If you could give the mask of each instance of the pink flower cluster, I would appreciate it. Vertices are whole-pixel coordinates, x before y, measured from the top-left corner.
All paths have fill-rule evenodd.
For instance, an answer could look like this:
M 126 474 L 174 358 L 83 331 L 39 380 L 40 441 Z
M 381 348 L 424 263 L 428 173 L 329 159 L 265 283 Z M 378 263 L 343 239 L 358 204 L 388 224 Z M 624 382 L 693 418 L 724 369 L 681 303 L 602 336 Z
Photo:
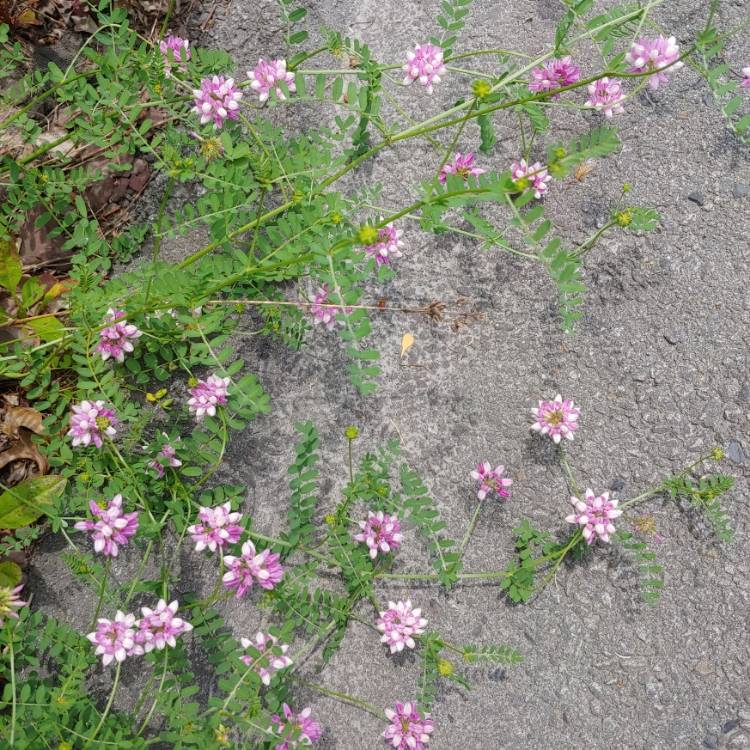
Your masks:
M 123 311 L 110 308 L 107 312 L 107 320 L 113 324 L 102 329 L 99 334 L 99 342 L 96 349 L 101 355 L 103 362 L 112 357 L 122 364 L 125 354 L 134 351 L 132 340 L 139 338 L 143 333 L 134 325 L 128 324 Z
M 642 38 L 632 44 L 631 48 L 625 57 L 626 62 L 630 64 L 629 73 L 646 73 L 653 70 L 653 75 L 649 76 L 648 80 L 650 88 L 656 90 L 660 85 L 668 82 L 668 75 L 684 66 L 679 59 L 680 53 L 675 37 L 666 38 L 661 35 L 656 38 Z
M 161 40 L 159 45 L 160 51 L 164 58 L 165 65 L 170 65 L 175 62 L 179 63 L 184 67 L 187 62 L 191 59 L 191 53 L 189 47 L 189 41 L 178 36 L 170 34 L 166 38 Z M 172 56 L 170 60 L 170 52 Z
M 323 284 L 314 296 L 312 304 L 309 309 L 312 316 L 314 325 L 321 325 L 330 331 L 334 329 L 337 323 L 336 314 L 344 312 L 344 308 L 330 307 L 329 292 L 327 284 Z
M 556 444 L 560 444 L 562 438 L 573 439 L 573 433 L 578 427 L 578 420 L 580 412 L 572 400 L 564 399 L 559 393 L 553 401 L 540 400 L 537 407 L 532 408 L 532 414 L 535 420 L 531 429 L 545 435 L 549 435 Z
M 154 470 L 159 478 L 163 478 L 165 471 L 165 465 L 175 469 L 181 466 L 182 462 L 176 455 L 176 449 L 169 442 L 165 442 L 154 460 L 149 463 L 149 467 Z M 162 433 L 163 437 L 167 440 L 169 439 L 166 433 Z
M 443 165 L 439 173 L 438 178 L 441 183 L 446 184 L 448 174 L 454 174 L 460 177 L 465 181 L 470 177 L 478 176 L 488 171 L 474 165 L 474 154 L 470 152 L 466 154 L 457 152 L 452 163 L 447 163 Z
M 241 598 L 248 589 L 255 583 L 267 590 L 273 589 L 283 578 L 283 569 L 280 563 L 280 555 L 267 549 L 257 554 L 254 544 L 249 540 L 242 545 L 240 556 L 228 555 L 224 557 L 224 562 L 228 569 L 222 579 L 226 588 L 230 590 L 236 590 L 236 597 Z
M 405 601 L 390 602 L 387 610 L 381 612 L 376 622 L 377 629 L 382 633 L 381 642 L 388 646 L 392 654 L 403 651 L 404 647 L 414 649 L 416 645 L 413 636 L 423 634 L 428 623 L 427 619 L 421 616 L 421 608 L 413 609 L 410 599 Z
M 275 750 L 288 750 L 304 746 L 308 746 L 320 739 L 322 732 L 321 725 L 311 717 L 312 710 L 308 706 L 296 715 L 285 702 L 282 707 L 284 718 L 283 722 L 279 715 L 272 715 L 272 721 L 278 734 L 283 734 L 289 725 L 300 732 L 298 740 L 286 739 L 275 745 Z
M 566 56 L 560 59 L 554 59 L 546 62 L 540 67 L 534 68 L 531 73 L 532 77 L 528 87 L 532 92 L 537 93 L 547 92 L 573 84 L 580 80 L 580 69 L 578 65 L 573 64 L 570 56 Z M 551 98 L 558 99 L 561 94 L 556 94 Z
M 610 542 L 610 535 L 614 533 L 616 529 L 612 521 L 622 515 L 623 511 L 617 508 L 618 500 L 609 500 L 609 491 L 597 497 L 591 489 L 587 489 L 585 493 L 585 501 L 575 497 L 569 499 L 575 510 L 575 513 L 568 515 L 565 521 L 581 526 L 584 539 L 590 546 L 598 538 L 605 542 Z
M 379 230 L 377 243 L 364 247 L 366 252 L 374 257 L 378 266 L 390 263 L 391 259 L 403 257 L 400 248 L 405 245 L 401 239 L 403 232 L 389 224 Z
M 415 703 L 408 702 L 404 703 L 397 701 L 393 709 L 385 708 L 385 715 L 391 723 L 386 729 L 383 735 L 386 742 L 396 750 L 424 750 L 430 739 L 430 735 L 435 729 L 429 713 L 420 714 Z
M 746 88 L 750 88 L 750 66 L 742 68 L 743 79 L 740 85 Z
M 222 548 L 228 544 L 235 544 L 240 540 L 243 530 L 239 523 L 243 515 L 238 512 L 231 512 L 230 501 L 214 508 L 206 507 L 200 507 L 198 514 L 198 523 L 188 527 L 187 531 L 195 543 L 195 549 L 199 552 L 207 548 L 212 552 Z
M 403 540 L 403 536 L 400 531 L 400 523 L 396 514 L 390 515 L 381 511 L 376 512 L 368 511 L 367 520 L 358 522 L 362 531 L 352 537 L 357 541 L 365 543 L 369 550 L 369 557 L 374 560 L 379 552 L 384 555 L 399 548 Z
M 590 84 L 587 88 L 589 97 L 584 106 L 588 108 L 592 108 L 602 113 L 610 120 L 613 115 L 622 113 L 624 109 L 621 103 L 625 98 L 620 81 L 615 78 L 604 77 Z
M 526 180 L 529 182 L 529 186 L 534 190 L 535 197 L 540 200 L 548 191 L 548 183 L 551 181 L 551 177 L 544 166 L 541 163 L 537 162 L 529 166 L 524 158 L 517 162 L 513 162 L 511 166 L 511 176 L 515 181 Z
M 111 557 L 117 557 L 120 547 L 128 544 L 130 538 L 135 535 L 138 527 L 138 512 L 124 513 L 122 508 L 123 496 L 117 493 L 112 499 L 104 509 L 93 500 L 89 502 L 89 508 L 96 521 L 88 519 L 76 523 L 75 528 L 82 531 L 90 532 L 94 545 L 95 552 Z
M 277 97 L 283 102 L 286 98 L 283 91 L 279 86 L 279 82 L 284 82 L 290 92 L 296 92 L 294 73 L 287 71 L 286 61 L 282 59 L 271 61 L 260 59 L 256 67 L 252 70 L 247 72 L 248 77 L 251 82 L 250 87 L 259 94 L 260 103 L 267 101 L 272 90 L 275 91 Z
M 134 614 L 126 614 L 118 610 L 114 620 L 99 617 L 95 631 L 87 635 L 88 640 L 96 646 L 95 655 L 101 656 L 103 665 L 107 667 L 112 661 L 123 662 L 128 656 L 141 655 L 154 649 L 163 650 L 166 646 L 175 647 L 177 637 L 192 630 L 192 625 L 176 615 L 178 608 L 178 602 L 174 601 L 168 604 L 162 598 L 153 610 L 146 607 L 141 608 L 142 618 L 137 621 Z
M 240 658 L 247 667 L 253 666 L 260 677 L 263 684 L 269 686 L 274 673 L 293 664 L 292 660 L 286 654 L 289 648 L 288 644 L 277 645 L 279 641 L 274 635 L 258 632 L 253 639 L 241 638 L 241 644 L 244 649 L 251 648 L 260 653 L 258 657 L 254 657 L 248 654 L 244 654 Z M 276 654 L 273 650 L 280 650 L 281 654 Z
M 239 115 L 239 103 L 243 94 L 235 84 L 234 79 L 215 75 L 201 81 L 201 88 L 193 91 L 195 102 L 192 111 L 199 115 L 201 125 L 213 121 L 215 129 L 220 129 L 226 120 L 236 120 Z
M 205 415 L 215 416 L 217 405 L 227 405 L 228 390 L 232 379 L 228 377 L 220 377 L 211 374 L 205 381 L 198 381 L 197 385 L 190 389 L 191 397 L 188 401 L 189 412 L 194 413 L 197 420 L 201 421 Z
M 426 88 L 427 93 L 432 94 L 434 84 L 440 83 L 441 77 L 447 70 L 443 60 L 444 54 L 441 48 L 429 43 L 415 46 L 415 49 L 407 54 L 407 61 L 403 68 L 405 75 L 403 82 L 405 86 L 417 81 Z
M 503 476 L 505 466 L 499 465 L 493 469 L 489 462 L 477 463 L 476 469 L 471 472 L 470 477 L 479 483 L 479 488 L 477 492 L 477 496 L 479 500 L 484 500 L 490 492 L 495 492 L 500 499 L 505 500 L 510 497 L 510 488 L 513 483 L 511 478 Z
M 0 627 L 4 626 L 4 617 L 18 618 L 17 610 L 29 603 L 21 600 L 19 595 L 24 585 L 19 585 L 13 588 L 7 587 L 0 587 Z
M 86 447 L 93 443 L 97 448 L 101 448 L 103 444 L 103 436 L 113 438 L 116 434 L 115 428 L 118 423 L 114 411 L 106 406 L 104 401 L 85 401 L 73 406 L 70 421 L 70 428 L 67 435 L 72 437 L 72 446 L 82 445 Z

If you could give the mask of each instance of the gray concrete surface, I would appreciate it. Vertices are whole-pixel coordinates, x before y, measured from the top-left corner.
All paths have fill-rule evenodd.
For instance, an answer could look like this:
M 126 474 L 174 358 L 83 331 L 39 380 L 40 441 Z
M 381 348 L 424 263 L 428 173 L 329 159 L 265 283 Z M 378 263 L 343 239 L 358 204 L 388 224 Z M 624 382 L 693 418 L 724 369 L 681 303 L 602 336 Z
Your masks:
M 343 427 L 356 423 L 364 433 L 356 448 L 374 447 L 387 436 L 401 436 L 405 457 L 423 474 L 453 535 L 461 535 L 475 504 L 469 469 L 480 458 L 504 464 L 515 480 L 513 501 L 502 507 L 487 503 L 466 556 L 467 570 L 484 570 L 503 565 L 512 552 L 511 528 L 524 516 L 545 528 L 558 529 L 567 507 L 563 475 L 529 433 L 528 411 L 537 398 L 561 392 L 581 404 L 581 428 L 570 455 L 582 483 L 597 489 L 619 487 L 618 497 L 632 496 L 717 443 L 731 456 L 725 468 L 739 480 L 728 501 L 736 531 L 734 544 L 718 547 L 671 504 L 650 507 L 664 540 L 655 547 L 666 574 L 665 594 L 654 609 L 640 603 L 631 567 L 603 548 L 591 563 L 563 570 L 546 592 L 526 606 L 509 606 L 492 587 L 463 587 L 447 595 L 432 587 L 390 587 L 383 597 L 410 596 L 437 630 L 455 643 L 507 643 L 524 651 L 526 662 L 512 669 L 466 668 L 473 690 L 443 689 L 434 712 L 434 749 L 534 750 L 587 748 L 649 750 L 750 747 L 750 512 L 747 504 L 750 446 L 749 297 L 750 157 L 729 131 L 705 85 L 688 67 L 654 95 L 631 101 L 618 121 L 624 145 L 620 154 L 598 163 L 586 181 L 555 183 L 545 205 L 565 236 L 581 241 L 606 214 L 623 181 L 633 183 L 632 202 L 656 206 L 664 217 L 660 230 L 644 237 L 611 235 L 586 258 L 586 313 L 574 337 L 560 334 L 555 317 L 555 288 L 535 267 L 457 237 L 428 235 L 404 225 L 406 246 L 396 279 L 382 288 L 373 283 L 366 296 L 405 304 L 467 298 L 483 318 L 455 332 L 445 323 L 382 314 L 373 323 L 384 370 L 376 396 L 357 398 L 344 373 L 345 360 L 336 337 L 318 332 L 298 354 L 274 342 L 247 339 L 242 352 L 273 399 L 274 412 L 234 439 L 219 479 L 248 484 L 247 512 L 268 532 L 280 530 L 286 501 L 286 467 L 292 459 L 293 421 L 311 418 L 321 431 L 327 508 L 345 478 Z M 394 61 L 432 32 L 436 3 L 414 0 L 312 2 L 311 26 L 319 22 L 365 39 L 379 59 Z M 418 667 L 413 659 L 391 659 L 366 628 L 354 623 L 334 661 L 316 679 L 332 689 L 345 689 L 380 707 L 414 695 Z M 476 0 L 460 42 L 463 49 L 509 46 L 535 53 L 549 43 L 563 6 L 551 0 L 515 2 Z M 285 53 L 274 3 L 232 0 L 220 6 L 202 44 L 229 49 L 242 71 L 259 57 Z M 415 185 L 433 171 L 438 160 L 427 144 L 411 143 L 377 156 L 348 185 L 348 189 L 382 181 L 386 205 L 399 207 L 415 195 Z M 366 750 L 382 747 L 382 725 L 368 714 L 301 691 L 299 701 L 311 704 L 326 730 L 320 748 Z M 34 574 L 50 610 L 62 615 L 71 595 L 87 600 L 51 550 L 37 555 Z M 663 28 L 685 42 L 703 21 L 704 2 L 672 0 L 654 13 Z M 448 78 L 432 99 L 415 89 L 399 98 L 429 113 L 453 102 L 462 91 L 457 78 Z M 228 606 L 227 615 L 237 636 L 253 632 L 261 617 L 250 600 Z M 592 126 L 590 115 L 554 112 L 552 137 L 567 138 Z M 411 533 L 399 560 L 404 570 L 425 567 L 424 549 Z M 723 2 L 719 15 L 723 29 L 742 21 L 749 10 L 746 2 Z M 210 570 L 186 554 L 182 586 L 208 581 Z M 487 164 L 502 169 L 516 156 L 511 140 L 500 142 Z M 729 61 L 737 69 L 750 63 L 748 37 L 732 42 Z M 167 244 L 164 251 L 178 257 L 201 245 L 198 235 Z M 399 358 L 400 337 L 409 329 L 417 340 L 404 367 Z M 285 110 L 273 115 L 293 127 L 317 116 Z M 461 151 L 478 146 L 477 129 L 466 128 Z M 499 121 L 498 136 L 510 136 L 513 123 Z M 592 52 L 581 61 L 590 70 L 597 60 Z M 703 206 L 687 198 L 700 192 Z

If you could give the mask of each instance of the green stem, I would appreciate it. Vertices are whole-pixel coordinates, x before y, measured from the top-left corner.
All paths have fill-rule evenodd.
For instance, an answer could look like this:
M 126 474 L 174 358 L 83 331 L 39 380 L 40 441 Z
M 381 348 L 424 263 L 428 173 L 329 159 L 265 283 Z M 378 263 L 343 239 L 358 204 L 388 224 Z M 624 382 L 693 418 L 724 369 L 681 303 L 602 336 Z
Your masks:
M 117 662 L 117 664 L 114 679 L 107 703 L 98 723 L 92 735 L 87 738 L 88 740 L 83 749 L 86 750 L 97 737 L 99 732 L 104 724 L 110 712 L 119 683 L 122 664 L 122 662 Z
M 17 712 L 17 699 L 16 678 L 15 667 L 14 644 L 14 639 L 15 627 L 11 626 L 10 631 L 10 635 L 8 643 L 9 651 L 9 663 L 11 675 L 11 684 L 12 706 L 10 733 L 10 745 L 12 748 L 15 744 L 15 731 Z
M 353 705 L 365 711 L 382 720 L 387 720 L 383 711 L 378 709 L 371 704 L 357 697 L 341 692 L 328 689 L 315 683 L 310 682 L 297 678 L 297 682 L 301 685 L 327 696 L 348 704 Z
M 94 614 L 91 629 L 95 629 L 102 608 L 106 590 L 106 586 L 111 568 L 111 557 L 107 557 L 105 565 L 104 575 L 102 577 L 97 603 Z
M 466 547 L 476 526 L 483 503 L 480 500 L 475 509 L 459 547 L 459 559 L 462 557 Z
M 156 230 L 153 240 L 153 246 L 151 262 L 151 272 L 148 278 L 144 298 L 144 307 L 148 305 L 149 298 L 153 280 L 156 274 L 156 266 L 161 248 L 162 240 L 161 228 L 166 206 L 175 184 L 175 178 L 170 176 L 160 202 L 155 226 Z

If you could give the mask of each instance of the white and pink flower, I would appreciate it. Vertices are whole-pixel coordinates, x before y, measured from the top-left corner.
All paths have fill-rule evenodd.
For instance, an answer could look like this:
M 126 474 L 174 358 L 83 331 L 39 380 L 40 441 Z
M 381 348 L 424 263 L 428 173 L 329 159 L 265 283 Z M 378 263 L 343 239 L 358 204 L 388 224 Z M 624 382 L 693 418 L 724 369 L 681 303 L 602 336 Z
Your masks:
M 552 178 L 544 167 L 539 161 L 529 166 L 524 158 L 519 161 L 511 164 L 511 176 L 516 181 L 527 182 L 528 186 L 532 188 L 537 199 L 542 198 L 548 191 L 548 185 Z
M 619 501 L 609 498 L 609 491 L 597 497 L 591 489 L 586 489 L 584 500 L 571 496 L 570 501 L 576 511 L 565 518 L 568 523 L 578 524 L 582 528 L 582 536 L 590 546 L 599 538 L 606 543 L 610 541 L 610 537 L 616 530 L 612 521 L 622 515 L 623 511 L 617 508 Z
M 72 443 L 73 447 L 81 445 L 87 447 L 93 443 L 97 448 L 101 448 L 103 444 L 103 437 L 114 438 L 118 421 L 113 410 L 105 405 L 103 400 L 91 401 L 86 400 L 72 407 L 72 413 L 70 419 L 70 428 L 67 435 L 73 438 Z
M 86 636 L 91 643 L 96 645 L 95 655 L 101 656 L 103 665 L 108 666 L 113 660 L 121 664 L 128 656 L 144 654 L 141 646 L 135 642 L 135 616 L 131 614 L 126 614 L 118 610 L 113 621 L 102 617 L 97 620 L 96 630 Z
M 560 443 L 563 437 L 573 441 L 574 432 L 578 427 L 580 412 L 572 400 L 564 399 L 558 393 L 553 401 L 540 400 L 537 407 L 531 409 L 534 420 L 531 429 L 545 435 L 549 435 L 556 444 Z
M 650 88 L 656 90 L 660 85 L 668 83 L 668 75 L 683 67 L 683 63 L 679 60 L 680 52 L 674 36 L 667 38 L 661 35 L 656 38 L 648 38 L 644 37 L 634 42 L 625 57 L 626 62 L 630 65 L 629 72 L 634 73 L 641 73 L 654 72 L 647 78 Z
M 249 654 L 244 654 L 239 657 L 247 667 L 253 666 L 260 677 L 262 682 L 266 686 L 270 685 L 273 674 L 278 671 L 292 665 L 292 660 L 286 655 L 289 649 L 289 644 L 278 644 L 278 640 L 274 635 L 258 632 L 252 639 L 242 638 L 240 641 L 243 649 L 251 648 L 258 652 L 259 656 L 255 657 Z M 281 653 L 273 653 L 279 651 Z
M 107 321 L 112 324 L 104 328 L 99 333 L 99 342 L 96 349 L 101 355 L 104 362 L 111 357 L 122 363 L 126 353 L 131 353 L 134 349 L 133 341 L 141 336 L 142 332 L 134 325 L 127 322 L 124 311 L 110 308 L 107 312 Z
M 403 231 L 395 228 L 391 223 L 379 230 L 377 242 L 364 248 L 366 252 L 374 257 L 378 266 L 390 264 L 392 259 L 402 257 L 402 253 L 400 249 L 405 245 L 401 238 Z
M 231 512 L 231 503 L 227 502 L 214 508 L 206 507 L 200 507 L 198 514 L 198 523 L 189 526 L 187 530 L 195 543 L 195 549 L 199 552 L 207 548 L 213 552 L 229 544 L 235 544 L 240 540 L 243 530 L 239 523 L 243 515 L 238 512 Z
M 446 183 L 448 174 L 453 174 L 459 176 L 465 181 L 470 177 L 475 177 L 485 173 L 485 169 L 475 166 L 474 161 L 474 154 L 470 152 L 465 154 L 457 152 L 452 163 L 447 163 L 442 166 L 439 173 L 438 178 L 441 183 Z
M 169 34 L 166 38 L 162 39 L 159 44 L 160 51 L 164 58 L 164 62 L 167 66 L 175 63 L 179 63 L 181 67 L 185 67 L 187 62 L 191 59 L 191 54 L 188 40 L 175 35 Z
M 224 560 L 227 570 L 222 579 L 224 584 L 227 589 L 236 591 L 236 597 L 241 598 L 248 589 L 255 583 L 267 590 L 273 589 L 283 578 L 283 569 L 280 563 L 280 555 L 267 549 L 257 554 L 254 544 L 249 540 L 242 545 L 240 556 L 226 555 Z
M 385 708 L 386 718 L 391 722 L 383 734 L 386 743 L 396 750 L 425 750 L 425 746 L 430 742 L 430 736 L 435 729 L 429 713 L 420 714 L 416 705 L 411 702 L 404 703 L 396 701 L 393 709 Z
M 417 81 L 426 88 L 427 93 L 432 94 L 434 85 L 440 82 L 447 69 L 444 63 L 444 54 L 441 48 L 429 43 L 415 46 L 415 49 L 407 54 L 407 61 L 403 68 L 405 75 L 403 82 L 405 86 Z
M 94 551 L 110 557 L 117 557 L 119 550 L 119 546 L 125 546 L 136 533 L 138 526 L 138 512 L 124 513 L 122 507 L 123 499 L 121 494 L 116 494 L 104 509 L 93 500 L 88 503 L 91 513 L 97 520 L 86 519 L 75 524 L 75 528 L 79 530 L 89 532 L 94 542 Z
M 295 75 L 287 69 L 286 61 L 282 59 L 271 61 L 260 59 L 257 65 L 254 69 L 247 72 L 250 82 L 250 88 L 260 95 L 258 100 L 262 103 L 268 100 L 271 91 L 275 91 L 277 97 L 283 102 L 286 98 L 284 93 L 278 84 L 284 82 L 289 92 L 296 92 Z
M 201 380 L 189 390 L 191 397 L 188 401 L 189 411 L 195 415 L 197 421 L 201 421 L 206 415 L 215 416 L 217 406 L 227 405 L 228 391 L 232 380 L 228 377 L 222 377 L 211 375 L 205 381 Z
M 153 650 L 163 650 L 166 646 L 175 647 L 177 637 L 190 631 L 194 628 L 190 623 L 177 616 L 178 604 L 176 600 L 168 604 L 165 599 L 160 599 L 154 609 L 146 607 L 141 608 L 142 617 L 136 624 L 136 631 L 134 637 L 135 643 L 142 648 L 143 652 L 147 653 Z
M 379 553 L 384 555 L 396 550 L 400 547 L 403 537 L 400 531 L 400 523 L 396 514 L 390 515 L 381 511 L 375 512 L 369 511 L 367 519 L 358 523 L 362 531 L 352 537 L 357 541 L 365 543 L 368 548 L 370 558 L 374 560 Z
M 394 602 L 389 601 L 388 609 L 381 612 L 376 622 L 377 629 L 382 633 L 381 642 L 388 646 L 392 654 L 403 651 L 404 648 L 415 649 L 416 643 L 413 637 L 423 634 L 428 623 L 427 619 L 421 616 L 421 608 L 413 608 L 410 600 Z
M 510 488 L 513 483 L 511 478 L 504 476 L 504 466 L 499 465 L 493 469 L 490 463 L 485 461 L 477 464 L 476 469 L 470 473 L 471 478 L 479 483 L 479 488 L 477 492 L 477 496 L 479 500 L 484 500 L 489 494 L 494 492 L 501 500 L 507 500 L 510 496 Z
M 293 740 L 287 738 L 275 745 L 275 750 L 290 750 L 301 747 L 308 747 L 319 740 L 322 734 L 322 727 L 311 715 L 312 709 L 307 707 L 296 715 L 287 704 L 283 703 L 282 708 L 284 720 L 277 714 L 272 716 L 273 727 L 279 735 L 283 734 L 289 724 L 300 731 L 298 739 Z
M 573 64 L 571 56 L 566 56 L 560 59 L 554 59 L 546 62 L 540 67 L 534 68 L 531 73 L 532 78 L 529 84 L 529 90 L 535 93 L 547 92 L 574 84 L 580 80 L 580 69 L 578 65 Z M 557 100 L 561 94 L 556 94 L 552 98 Z
M 619 114 L 625 111 L 622 102 L 625 98 L 619 79 L 604 77 L 590 84 L 587 88 L 589 96 L 584 106 L 599 111 L 609 119 L 615 114 Z
M 226 120 L 236 120 L 239 116 L 239 103 L 244 95 L 235 84 L 234 79 L 215 75 L 210 78 L 206 78 L 201 81 L 201 88 L 193 91 L 195 102 L 192 111 L 199 115 L 201 124 L 213 123 L 215 129 L 220 129 Z

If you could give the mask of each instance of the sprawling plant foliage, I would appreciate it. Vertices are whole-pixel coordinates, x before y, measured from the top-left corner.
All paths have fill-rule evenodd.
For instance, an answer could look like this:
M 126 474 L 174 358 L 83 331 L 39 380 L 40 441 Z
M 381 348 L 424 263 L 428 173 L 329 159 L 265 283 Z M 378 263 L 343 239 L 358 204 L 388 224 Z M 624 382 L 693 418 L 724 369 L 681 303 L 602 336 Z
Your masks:
M 444 680 L 465 686 L 474 663 L 516 664 L 522 657 L 511 645 L 451 643 L 424 622 L 416 602 L 382 603 L 394 581 L 433 582 L 449 589 L 468 579 L 493 583 L 513 602 L 527 602 L 565 563 L 592 554 L 596 539 L 620 543 L 640 569 L 644 599 L 655 602 L 664 579 L 643 537 L 608 529 L 619 510 L 605 495 L 582 498 L 564 452 L 558 454 L 577 503 L 569 536 L 520 524 L 511 561 L 497 571 L 466 572 L 462 558 L 487 493 L 502 490 L 501 471 L 481 467 L 480 503 L 460 542 L 451 538 L 426 485 L 414 468 L 400 461 L 396 443 L 353 462 L 356 429 L 349 428 L 348 481 L 339 496 L 321 491 L 318 435 L 313 425 L 303 421 L 290 476 L 286 529 L 272 538 L 241 513 L 245 488 L 215 482 L 231 435 L 271 409 L 262 384 L 237 353 L 234 336 L 249 325 L 298 349 L 313 326 L 338 333 L 347 355 L 352 384 L 364 396 L 377 388 L 379 353 L 369 340 L 374 306 L 362 302 L 366 281 L 388 279 L 409 233 L 397 224 L 407 219 L 424 231 L 472 237 L 486 251 L 507 252 L 544 268 L 559 298 L 560 325 L 572 333 L 586 303 L 582 259 L 608 231 L 650 232 L 660 220 L 654 209 L 627 204 L 628 186 L 618 189 L 609 221 L 578 246 L 564 240 L 541 201 L 557 180 L 583 176 L 591 161 L 617 153 L 621 141 L 609 121 L 641 88 L 668 78 L 685 60 L 699 67 L 719 99 L 731 95 L 728 67 L 711 68 L 725 41 L 709 21 L 691 48 L 680 54 L 673 40 L 641 38 L 655 3 L 622 5 L 598 14 L 592 0 L 570 1 L 549 50 L 535 57 L 513 50 L 456 51 L 472 0 L 443 1 L 431 40 L 397 63 L 378 62 L 365 42 L 325 30 L 325 45 L 307 51 L 306 10 L 294 0 L 279 0 L 288 48 L 287 61 L 263 61 L 242 84 L 227 80 L 236 69 L 229 55 L 173 40 L 148 40 L 130 28 L 125 12 L 100 2 L 99 25 L 68 67 L 25 70 L 23 48 L 0 26 L 1 131 L 10 143 L 0 159 L 3 199 L 0 203 L 1 375 L 26 403 L 17 414 L 43 456 L 45 473 L 2 491 L 0 527 L 14 532 L 0 541 L 0 556 L 28 547 L 40 534 L 39 518 L 68 542 L 64 562 L 99 598 L 88 638 L 19 600 L 20 569 L 12 561 L 0 561 L 0 678 L 3 743 L 18 748 L 289 747 L 318 738 L 319 726 L 303 712 L 291 712 L 296 687 L 305 686 L 391 721 L 385 737 L 409 730 L 421 749 L 434 728 L 428 714 Z M 384 709 L 310 682 L 301 675 L 308 660 L 330 661 L 353 620 L 364 624 L 393 651 L 416 647 L 420 669 L 411 704 Z M 150 226 L 112 227 L 90 206 L 90 191 L 107 178 L 131 173 L 136 157 L 144 157 L 165 185 L 158 215 Z M 376 185 L 346 192 L 341 179 L 398 142 L 421 138 L 434 148 L 434 170 L 415 179 L 413 203 L 392 207 Z M 696 465 L 619 506 L 622 510 L 664 493 L 708 517 L 721 540 L 729 540 L 729 522 L 717 499 L 731 487 L 731 477 L 694 477 Z M 394 99 L 394 71 L 414 87 L 431 91 L 446 74 L 467 79 L 463 98 L 419 121 Z M 20 241 L 34 228 L 70 260 L 70 277 L 48 283 L 23 264 Z M 518 122 L 518 160 L 499 173 L 485 170 L 472 152 L 465 125 L 477 121 L 482 155 L 494 153 L 499 118 Z M 237 641 L 222 618 L 222 605 L 231 595 L 250 596 L 271 623 L 261 640 Z M 189 545 L 216 561 L 216 586 L 206 595 L 183 593 L 177 564 Z M 264 112 L 310 102 L 331 108 L 331 121 L 305 133 L 286 134 Z M 606 117 L 565 143 L 549 135 L 549 106 L 592 109 Z M 402 524 L 423 541 L 432 568 L 416 574 L 397 570 Z M 162 259 L 164 238 L 184 236 L 199 226 L 210 239 L 177 263 Z M 587 40 L 598 46 L 603 62 L 600 72 L 585 78 L 568 57 Z M 130 710 L 115 709 L 121 675 L 138 674 L 139 694 Z M 733 95 L 722 107 L 741 138 L 748 128 L 744 101 Z M 64 116 L 56 133 L 43 132 L 40 108 L 52 103 Z M 132 567 L 126 580 L 113 575 L 111 560 L 121 549 Z M 145 242 L 147 253 L 123 272 L 109 278 L 114 262 L 130 259 Z M 169 200 L 182 183 L 199 196 L 192 204 Z M 490 74 L 463 67 L 480 56 L 492 62 Z M 95 688 L 98 656 L 104 665 L 105 697 Z M 211 685 L 197 684 L 195 671 L 210 664 Z M 653 52 L 648 65 L 637 60 L 643 45 Z M 310 68 L 325 55 L 333 67 Z

